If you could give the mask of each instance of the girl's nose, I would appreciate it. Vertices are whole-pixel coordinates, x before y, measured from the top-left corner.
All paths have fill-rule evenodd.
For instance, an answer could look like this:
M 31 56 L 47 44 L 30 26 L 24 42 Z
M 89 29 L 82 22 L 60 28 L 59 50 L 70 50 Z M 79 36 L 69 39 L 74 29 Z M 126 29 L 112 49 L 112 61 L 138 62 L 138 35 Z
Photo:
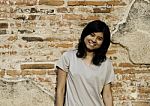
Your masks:
M 94 37 L 92 39 L 93 42 L 96 42 L 96 39 L 98 38 Z

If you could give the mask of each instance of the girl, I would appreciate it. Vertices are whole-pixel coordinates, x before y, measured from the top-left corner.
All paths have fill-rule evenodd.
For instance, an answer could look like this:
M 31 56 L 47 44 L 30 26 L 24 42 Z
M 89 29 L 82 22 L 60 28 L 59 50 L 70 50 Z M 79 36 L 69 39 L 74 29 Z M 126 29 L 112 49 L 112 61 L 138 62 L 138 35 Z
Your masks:
M 114 79 L 114 73 L 112 64 L 110 60 L 106 57 L 106 53 L 108 48 L 110 44 L 110 31 L 107 25 L 103 22 L 99 20 L 95 20 L 87 24 L 87 26 L 83 29 L 79 42 L 77 50 L 71 50 L 67 52 L 64 53 L 59 60 L 56 65 L 58 72 L 57 81 L 56 102 L 56 106 L 108 106 L 113 106 L 111 90 L 110 84 Z

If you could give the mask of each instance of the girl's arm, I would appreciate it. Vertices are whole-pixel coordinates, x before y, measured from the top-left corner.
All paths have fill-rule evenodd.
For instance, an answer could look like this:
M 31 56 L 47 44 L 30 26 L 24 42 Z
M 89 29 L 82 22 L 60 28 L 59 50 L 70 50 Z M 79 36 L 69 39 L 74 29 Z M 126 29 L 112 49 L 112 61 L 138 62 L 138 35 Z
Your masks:
M 102 94 L 105 106 L 113 106 L 113 102 L 111 88 L 110 84 L 111 83 L 107 84 L 104 86 Z
M 56 96 L 56 106 L 63 106 L 64 102 L 65 89 L 66 81 L 67 72 L 63 71 L 62 69 L 58 68 L 57 71 L 58 72 L 57 75 L 57 83 Z

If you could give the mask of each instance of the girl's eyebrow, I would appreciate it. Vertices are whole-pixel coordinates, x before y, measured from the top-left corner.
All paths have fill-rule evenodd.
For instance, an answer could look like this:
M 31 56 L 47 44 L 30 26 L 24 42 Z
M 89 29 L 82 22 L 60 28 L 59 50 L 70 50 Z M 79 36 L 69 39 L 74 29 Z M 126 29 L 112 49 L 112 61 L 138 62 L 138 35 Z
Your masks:
M 94 31 L 93 33 L 90 34 L 95 35 Z
M 93 31 L 91 34 L 94 34 L 95 35 Z

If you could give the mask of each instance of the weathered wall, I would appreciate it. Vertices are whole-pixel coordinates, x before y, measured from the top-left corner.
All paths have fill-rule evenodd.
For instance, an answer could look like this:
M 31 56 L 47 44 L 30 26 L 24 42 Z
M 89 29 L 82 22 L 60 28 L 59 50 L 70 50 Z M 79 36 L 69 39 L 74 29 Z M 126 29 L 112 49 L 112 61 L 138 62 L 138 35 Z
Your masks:
M 150 106 L 150 42 L 150 30 L 149 32 L 150 24 L 150 0 L 0 0 L 0 79 L 0 106 L 49 106 L 53 106 L 54 100 L 56 77 L 54 69 L 55 63 L 59 58 L 63 52 L 72 49 L 76 46 L 79 37 L 84 26 L 91 20 L 100 19 L 104 21 L 109 25 L 112 35 L 112 43 L 107 55 L 112 59 L 116 75 L 116 80 L 113 84 L 112 87 L 114 102 L 115 106 Z

